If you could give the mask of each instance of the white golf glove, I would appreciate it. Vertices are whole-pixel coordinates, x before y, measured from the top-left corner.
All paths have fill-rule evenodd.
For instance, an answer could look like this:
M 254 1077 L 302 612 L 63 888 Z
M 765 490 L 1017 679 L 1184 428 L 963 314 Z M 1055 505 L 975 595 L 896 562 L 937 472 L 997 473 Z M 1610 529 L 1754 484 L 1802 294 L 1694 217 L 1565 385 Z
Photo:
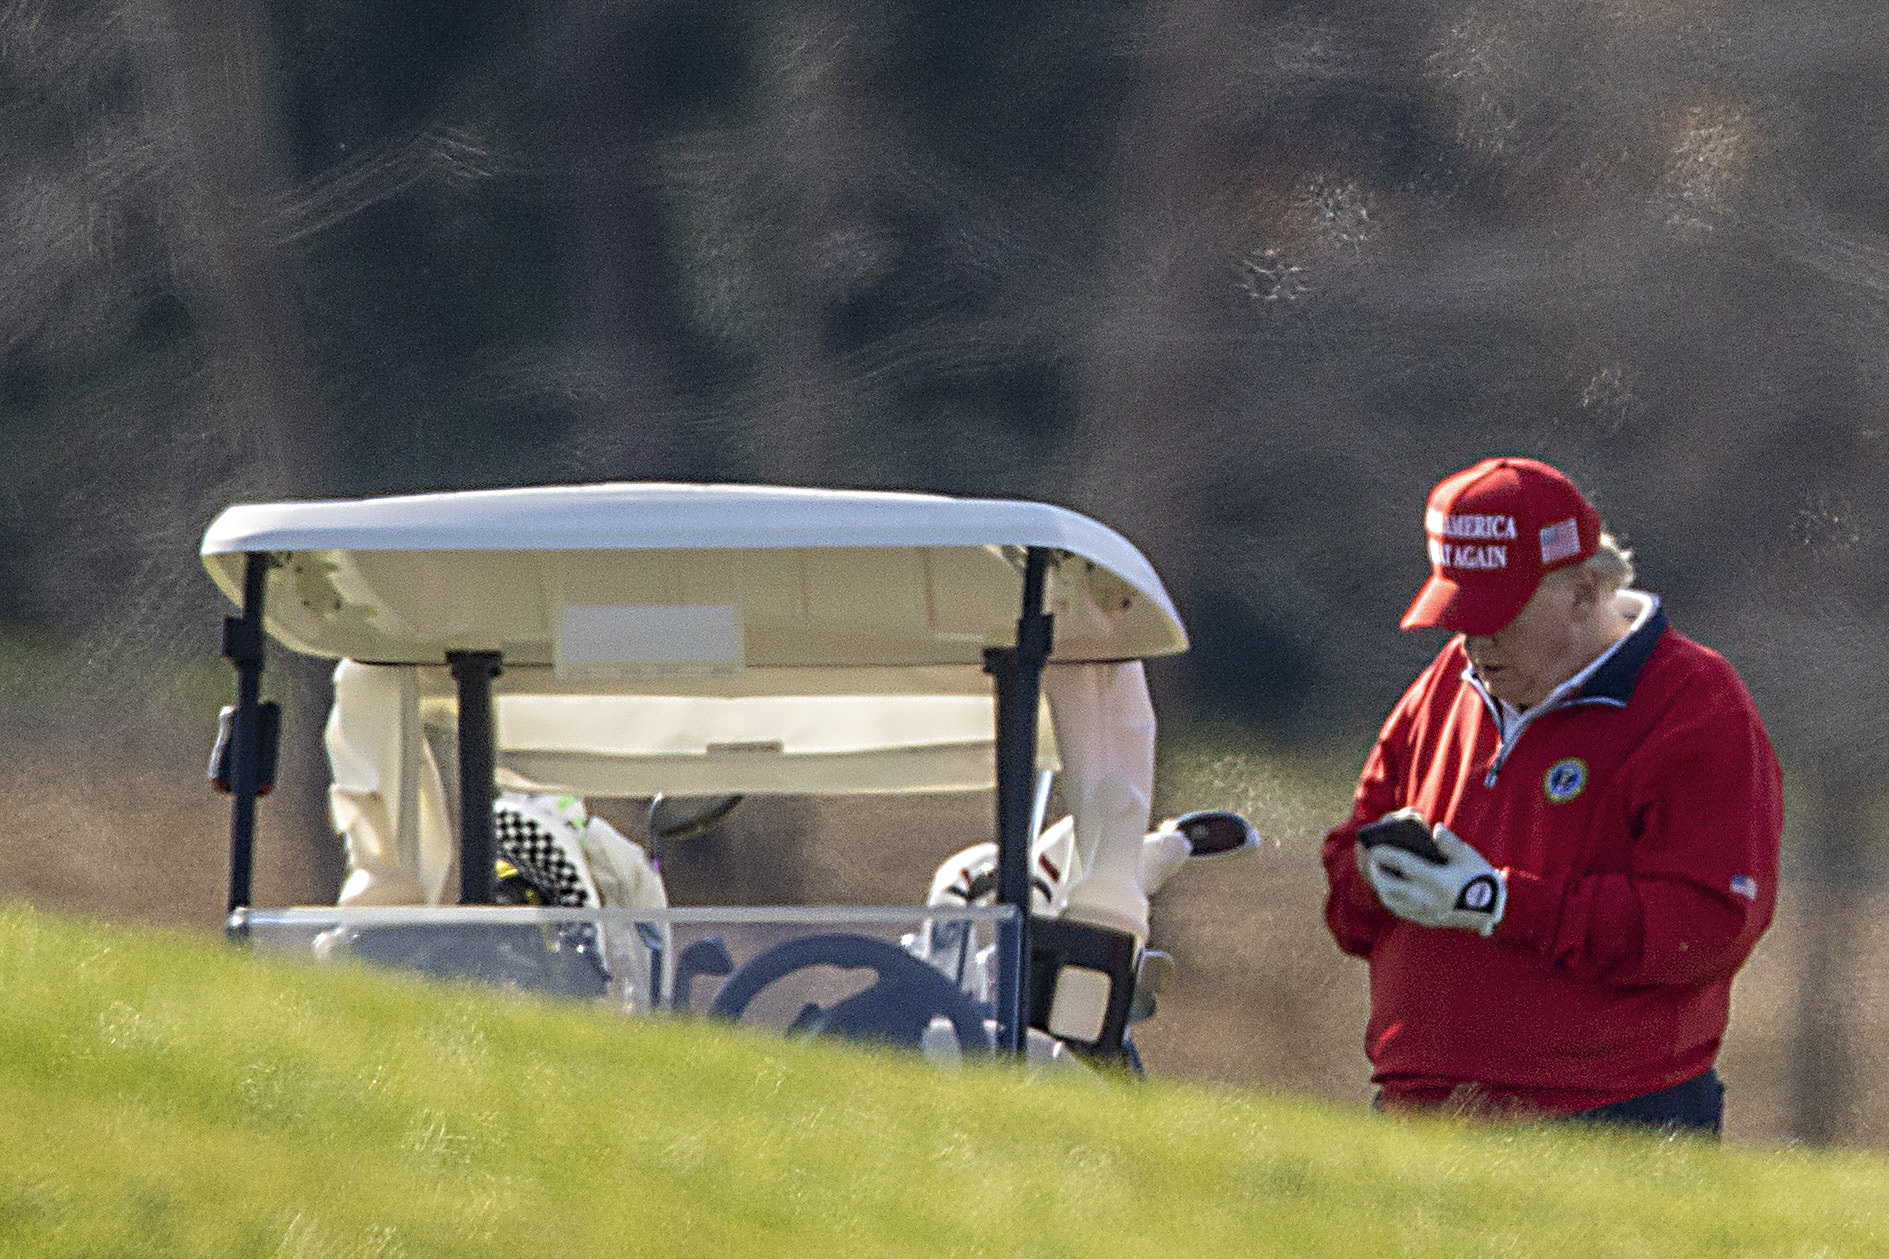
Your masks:
M 1359 860 L 1367 878 L 1385 908 L 1400 918 L 1426 926 L 1470 930 L 1488 938 L 1502 918 L 1508 893 L 1505 875 L 1484 859 L 1480 853 L 1440 823 L 1433 828 L 1433 838 L 1447 859 L 1442 865 L 1388 844 L 1359 852 Z

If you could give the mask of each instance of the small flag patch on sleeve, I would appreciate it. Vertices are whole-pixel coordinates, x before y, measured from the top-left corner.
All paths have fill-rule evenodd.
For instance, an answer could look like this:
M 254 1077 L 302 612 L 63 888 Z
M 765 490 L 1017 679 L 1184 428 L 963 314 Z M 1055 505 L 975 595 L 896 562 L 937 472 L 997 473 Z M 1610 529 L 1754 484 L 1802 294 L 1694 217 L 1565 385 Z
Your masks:
M 1754 901 L 1758 898 L 1758 885 L 1755 879 L 1745 875 L 1739 875 L 1731 877 L 1729 889 L 1732 893 Z

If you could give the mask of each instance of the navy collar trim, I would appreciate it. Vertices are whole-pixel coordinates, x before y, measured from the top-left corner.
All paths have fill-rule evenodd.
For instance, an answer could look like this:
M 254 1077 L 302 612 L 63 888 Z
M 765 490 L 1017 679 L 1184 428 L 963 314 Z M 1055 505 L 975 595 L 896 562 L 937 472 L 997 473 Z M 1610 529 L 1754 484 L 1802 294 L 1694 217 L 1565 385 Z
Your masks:
M 1669 621 L 1663 607 L 1657 607 L 1644 625 L 1621 641 L 1610 656 L 1568 701 L 1571 702 L 1604 702 L 1624 707 L 1629 701 L 1637 684 L 1638 675 L 1669 627 Z

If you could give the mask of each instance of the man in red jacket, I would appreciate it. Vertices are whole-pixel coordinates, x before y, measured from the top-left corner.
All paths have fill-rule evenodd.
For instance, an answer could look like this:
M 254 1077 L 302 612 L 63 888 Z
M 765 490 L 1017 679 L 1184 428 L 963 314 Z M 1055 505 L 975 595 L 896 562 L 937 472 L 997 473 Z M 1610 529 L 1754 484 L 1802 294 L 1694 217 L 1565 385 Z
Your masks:
M 1782 819 L 1779 765 L 1747 689 L 1724 658 L 1672 631 L 1656 596 L 1631 589 L 1631 556 L 1602 531 L 1598 515 L 1567 477 L 1535 459 L 1488 459 L 1439 483 L 1425 513 L 1432 574 L 1401 623 L 1457 632 L 1392 711 L 1362 771 L 1352 815 L 1326 838 L 1327 922 L 1342 950 L 1369 960 L 1371 1005 L 1366 1044 L 1383 1108 L 1538 1118 L 1575 1116 L 1717 1133 L 1723 1104 L 1714 1064 L 1726 1025 L 1733 977 L 1772 917 Z M 1370 824 L 1400 813 L 1420 825 L 1376 830 Z

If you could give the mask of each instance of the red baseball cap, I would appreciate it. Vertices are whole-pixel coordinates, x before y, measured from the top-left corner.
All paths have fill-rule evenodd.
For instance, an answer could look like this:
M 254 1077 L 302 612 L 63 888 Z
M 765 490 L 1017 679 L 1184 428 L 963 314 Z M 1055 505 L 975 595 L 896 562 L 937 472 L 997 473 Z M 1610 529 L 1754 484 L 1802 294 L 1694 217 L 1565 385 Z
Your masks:
M 1401 620 L 1401 628 L 1437 627 L 1477 636 L 1494 634 L 1506 626 L 1531 598 L 1544 574 L 1584 562 L 1597 551 L 1601 529 L 1599 516 L 1571 480 L 1551 466 L 1532 458 L 1488 458 L 1439 482 L 1429 497 L 1424 521 L 1433 573 Z

